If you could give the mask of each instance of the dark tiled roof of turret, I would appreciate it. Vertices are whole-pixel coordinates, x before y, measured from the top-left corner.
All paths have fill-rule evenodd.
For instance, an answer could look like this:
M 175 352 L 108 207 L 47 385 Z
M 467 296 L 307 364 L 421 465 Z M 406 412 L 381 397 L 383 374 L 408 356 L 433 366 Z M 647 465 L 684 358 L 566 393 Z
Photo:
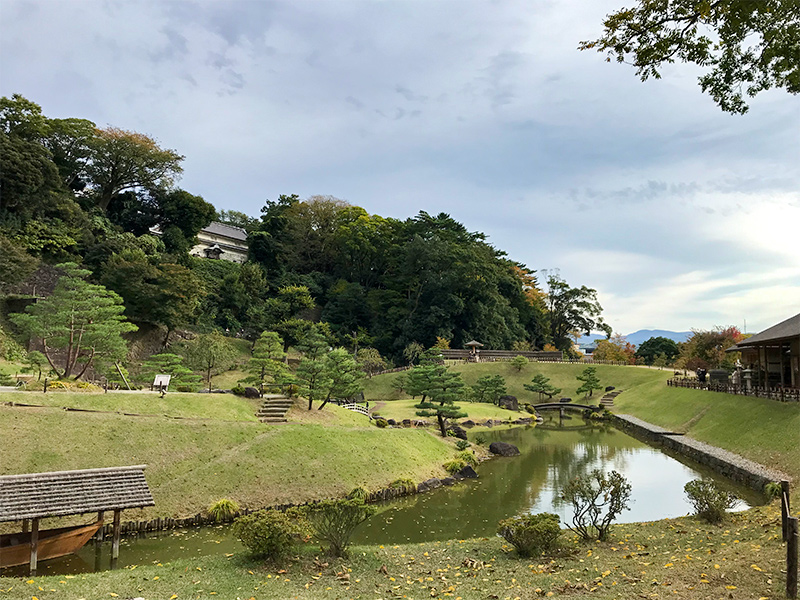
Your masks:
M 727 349 L 728 352 L 738 351 L 745 348 L 774 341 L 785 340 L 796 337 L 800 337 L 800 312 L 798 314 L 790 318 L 744 340 Z
M 217 222 L 213 222 L 202 230 L 211 234 L 224 236 L 241 241 L 247 241 L 247 232 L 241 228 Z

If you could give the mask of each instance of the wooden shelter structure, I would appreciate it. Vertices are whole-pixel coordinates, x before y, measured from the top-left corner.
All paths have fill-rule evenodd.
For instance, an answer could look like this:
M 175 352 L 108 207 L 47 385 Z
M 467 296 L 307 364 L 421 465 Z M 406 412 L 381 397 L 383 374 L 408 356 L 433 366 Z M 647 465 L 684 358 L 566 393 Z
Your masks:
M 478 361 L 479 348 L 485 347 L 483 346 L 485 345 L 475 340 L 471 340 L 465 344 L 469 351 L 469 355 L 470 359 L 476 362 Z
M 798 314 L 728 348 L 726 352 L 742 352 L 742 364 L 746 367 L 744 381 L 750 378 L 753 385 L 766 388 L 800 388 L 800 312 Z
M 102 526 L 105 511 L 113 511 L 112 562 L 119 557 L 121 510 L 153 506 L 154 502 L 144 476 L 145 465 L 129 466 L 0 476 L 0 522 L 22 521 L 22 533 L 0 535 L 0 566 L 11 566 L 30 563 L 31 574 L 36 572 L 38 560 L 57 557 L 72 553 L 85 544 Z M 97 512 L 97 520 L 89 525 L 39 531 L 39 519 Z

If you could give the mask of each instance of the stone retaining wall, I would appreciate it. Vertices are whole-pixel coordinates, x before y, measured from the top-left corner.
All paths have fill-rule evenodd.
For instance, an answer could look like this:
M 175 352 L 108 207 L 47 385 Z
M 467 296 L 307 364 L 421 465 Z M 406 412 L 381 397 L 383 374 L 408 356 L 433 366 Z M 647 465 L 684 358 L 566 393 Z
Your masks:
M 628 433 L 647 442 L 662 446 L 709 468 L 720 474 L 757 491 L 762 492 L 766 483 L 792 479 L 787 475 L 744 458 L 734 453 L 704 443 L 649 423 L 629 415 L 610 415 L 614 424 Z

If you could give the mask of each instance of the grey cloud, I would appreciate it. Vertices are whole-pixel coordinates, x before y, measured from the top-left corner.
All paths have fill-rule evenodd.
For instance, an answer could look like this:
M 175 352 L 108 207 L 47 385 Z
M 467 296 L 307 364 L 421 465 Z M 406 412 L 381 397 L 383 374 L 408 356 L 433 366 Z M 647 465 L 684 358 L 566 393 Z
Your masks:
M 150 51 L 150 55 L 156 62 L 174 60 L 183 57 L 187 54 L 187 41 L 185 37 L 172 28 L 165 28 L 161 31 L 167 38 L 165 43 L 161 47 L 157 47 Z
M 423 94 L 416 94 L 406 87 L 399 84 L 395 86 L 395 91 L 402 96 L 409 102 L 426 102 L 429 98 Z

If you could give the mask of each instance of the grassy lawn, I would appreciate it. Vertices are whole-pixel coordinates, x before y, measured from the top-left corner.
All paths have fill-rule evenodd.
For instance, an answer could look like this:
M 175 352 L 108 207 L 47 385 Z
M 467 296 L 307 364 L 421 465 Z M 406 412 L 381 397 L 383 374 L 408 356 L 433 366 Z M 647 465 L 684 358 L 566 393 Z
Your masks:
M 469 385 L 474 384 L 478 378 L 488 375 L 501 375 L 505 378 L 508 393 L 515 396 L 522 402 L 538 402 L 538 395 L 525 390 L 523 385 L 530 382 L 535 375 L 541 373 L 549 377 L 552 384 L 563 389 L 558 396 L 572 397 L 575 401 L 582 397 L 574 391 L 582 384 L 576 378 L 587 365 L 577 364 L 528 363 L 520 372 L 509 363 L 503 362 L 462 364 L 451 367 L 456 371 L 461 372 L 464 380 Z M 663 384 L 672 374 L 672 370 L 665 370 L 606 365 L 597 365 L 597 374 L 603 386 L 612 385 L 623 390 L 627 390 L 647 383 L 658 382 Z M 407 394 L 398 392 L 394 387 L 394 381 L 402 372 L 376 376 L 366 381 L 365 394 L 368 400 L 393 400 L 408 398 Z
M 487 419 L 496 419 L 500 420 L 515 419 L 522 417 L 532 417 L 525 411 L 516 412 L 502 409 L 495 405 L 486 403 L 461 402 L 457 405 L 469 415 L 464 419 L 471 419 L 475 421 L 483 421 Z M 415 404 L 419 404 L 419 398 L 389 401 L 376 404 L 376 408 L 372 411 L 373 415 L 377 414 L 386 419 L 391 418 L 400 421 L 404 419 L 420 419 L 416 414 Z M 435 418 L 427 418 L 432 422 Z
M 563 551 L 553 558 L 520 559 L 500 538 L 459 540 L 410 545 L 353 547 L 347 560 L 326 558 L 316 549 L 307 545 L 297 557 L 279 565 L 249 559 L 246 555 L 215 556 L 146 565 L 97 574 L 35 577 L 28 579 L 0 579 L 0 598 L 11 600 L 38 600 L 119 598 L 274 599 L 406 598 L 413 599 L 447 598 L 467 600 L 589 597 L 599 599 L 678 598 L 683 600 L 783 598 L 785 556 L 776 522 L 780 522 L 777 507 L 772 505 L 733 515 L 722 527 L 710 526 L 691 517 L 648 523 L 614 526 L 610 542 L 580 543 L 568 532 L 563 536 Z
M 3 452 L 0 474 L 22 473 L 147 463 L 146 475 L 157 505 L 152 508 L 125 512 L 128 519 L 189 515 L 207 508 L 212 502 L 224 497 L 238 501 L 242 506 L 255 508 L 282 503 L 341 496 L 360 484 L 370 489 L 380 489 L 401 476 L 419 481 L 444 474 L 441 464 L 454 456 L 452 441 L 440 439 L 426 430 L 377 429 L 362 415 L 329 405 L 322 411 L 306 411 L 301 400 L 289 414 L 291 422 L 270 426 L 249 420 L 177 420 L 160 417 L 131 417 L 118 414 L 66 412 L 57 408 L 24 408 L 0 406 L 0 437 L 5 448 L 15 448 L 15 452 Z M 136 394 L 118 394 L 123 410 L 137 406 Z M 200 400 L 239 402 L 233 395 L 200 395 Z M 114 395 L 92 394 L 89 400 L 110 398 Z M 168 401 L 180 394 L 167 395 Z M 53 441 L 57 431 L 58 443 Z
M 13 391 L 0 393 L 0 402 L 10 402 L 103 411 L 161 415 L 176 417 L 247 421 L 257 422 L 255 415 L 261 400 L 251 400 L 231 394 L 209 394 L 170 392 L 162 399 L 159 393 L 147 391 L 131 392 L 126 391 L 92 392 L 54 391 L 49 393 Z

